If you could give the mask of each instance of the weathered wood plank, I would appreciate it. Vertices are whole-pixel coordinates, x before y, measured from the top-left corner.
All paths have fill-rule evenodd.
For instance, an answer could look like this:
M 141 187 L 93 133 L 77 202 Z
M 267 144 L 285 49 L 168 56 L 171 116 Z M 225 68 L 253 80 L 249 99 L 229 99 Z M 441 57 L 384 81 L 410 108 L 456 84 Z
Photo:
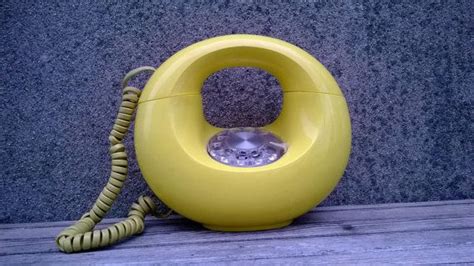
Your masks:
M 284 229 L 261 232 L 241 233 L 223 233 L 204 230 L 198 225 L 178 217 L 167 220 L 147 220 L 147 229 L 143 235 L 129 240 L 106 250 L 69 255 L 58 253 L 53 241 L 55 234 L 70 222 L 40 223 L 35 227 L 30 224 L 0 225 L 0 264 L 9 263 L 105 263 L 154 263 L 158 262 L 169 263 L 262 263 L 266 264 L 283 263 L 308 263 L 312 262 L 325 263 L 345 263 L 356 264 L 397 262 L 406 263 L 474 263 L 474 200 L 441 202 L 332 207 L 319 208 L 300 218 L 292 225 Z
M 363 210 L 370 211 L 380 209 L 384 210 L 399 209 L 416 208 L 433 206 L 434 207 L 439 206 L 443 207 L 450 206 L 455 206 L 470 205 L 474 204 L 474 199 L 469 199 L 465 200 L 436 201 L 427 202 L 395 203 L 378 204 L 364 205 L 345 205 L 339 206 L 321 207 L 317 207 L 308 213 L 321 212 L 328 212 L 349 211 L 361 209 Z M 0 230 L 6 229 L 17 228 L 31 228 L 54 227 L 62 228 L 71 224 L 71 221 L 58 221 L 54 222 L 43 223 L 45 222 L 32 223 L 1 224 L 0 225 Z M 102 222 L 105 224 L 111 224 L 115 222 L 121 220 L 117 218 L 113 218 L 111 219 L 107 219 Z M 171 216 L 168 220 L 177 219 L 181 218 L 177 216 Z
M 331 224 L 338 223 L 348 223 L 361 220 L 373 220 L 380 219 L 384 220 L 395 219 L 406 220 L 457 217 L 471 212 L 474 204 L 474 200 L 467 200 L 465 201 L 431 202 L 423 202 L 415 209 L 410 209 L 410 206 L 417 206 L 412 203 L 404 204 L 397 204 L 371 205 L 324 207 L 315 209 L 310 212 L 296 221 L 298 224 L 307 223 L 316 223 L 320 224 L 327 223 Z M 25 224 L 0 224 L 0 240 L 17 239 L 25 238 L 29 240 L 33 237 L 49 237 L 53 234 L 57 233 L 73 222 L 67 221 L 60 222 Z M 151 232 L 161 231 L 184 230 L 179 225 L 184 225 L 188 228 L 192 223 L 178 216 L 173 216 L 164 220 L 159 220 L 152 218 L 147 218 L 146 225 Z M 104 226 L 109 225 L 120 219 L 107 219 L 100 225 Z M 442 213 L 439 208 L 443 209 Z

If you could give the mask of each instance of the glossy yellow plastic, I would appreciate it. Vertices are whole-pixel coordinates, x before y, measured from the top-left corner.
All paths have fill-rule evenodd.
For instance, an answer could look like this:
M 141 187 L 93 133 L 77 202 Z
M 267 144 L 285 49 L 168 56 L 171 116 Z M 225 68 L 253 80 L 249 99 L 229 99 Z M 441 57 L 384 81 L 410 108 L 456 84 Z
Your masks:
M 158 197 L 179 214 L 201 223 L 209 229 L 227 231 L 246 231 L 276 228 L 288 225 L 295 218 L 307 212 L 319 203 L 333 190 L 343 173 L 348 161 L 351 143 L 350 119 L 345 99 L 333 77 L 317 60 L 300 48 L 283 41 L 267 37 L 251 35 L 228 35 L 199 42 L 180 51 L 170 58 L 157 69 L 147 84 L 140 99 L 135 125 L 135 144 L 138 163 L 147 183 Z M 213 160 L 207 153 L 206 146 L 209 139 L 221 129 L 212 126 L 204 118 L 200 92 L 204 81 L 213 73 L 224 68 L 241 66 L 256 67 L 267 71 L 278 79 L 284 94 L 282 111 L 276 121 L 264 128 L 280 137 L 289 145 L 287 153 L 279 160 L 266 166 L 250 168 L 232 167 Z

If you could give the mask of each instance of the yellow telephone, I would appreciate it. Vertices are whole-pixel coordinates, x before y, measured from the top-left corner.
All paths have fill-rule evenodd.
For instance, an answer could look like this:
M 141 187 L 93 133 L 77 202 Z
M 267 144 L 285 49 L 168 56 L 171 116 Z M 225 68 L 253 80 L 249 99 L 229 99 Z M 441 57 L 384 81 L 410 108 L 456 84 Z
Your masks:
M 180 51 L 170 58 L 155 71 L 152 67 L 141 67 L 127 74 L 122 84 L 123 90 L 122 103 L 110 136 L 112 166 L 110 179 L 91 210 L 82 216 L 80 220 L 59 234 L 55 241 L 62 252 L 76 252 L 108 246 L 124 238 L 142 232 L 144 228 L 144 216 L 150 213 L 165 216 L 172 210 L 213 230 L 226 231 L 249 231 L 279 228 L 290 224 L 293 219 L 307 212 L 323 200 L 333 190 L 343 173 L 348 161 L 351 144 L 351 132 L 349 114 L 345 98 L 331 74 L 312 56 L 294 45 L 272 38 L 254 35 L 227 35 L 199 42 Z M 204 119 L 200 91 L 205 79 L 213 73 L 224 68 L 239 66 L 256 67 L 267 71 L 277 78 L 283 90 L 283 109 L 275 122 L 262 128 L 241 128 L 223 129 L 212 126 Z M 157 207 L 151 197 L 141 197 L 132 206 L 127 219 L 104 229 L 92 231 L 105 215 L 119 193 L 127 174 L 127 157 L 122 141 L 127 131 L 135 109 L 137 109 L 135 128 L 135 147 L 139 166 L 146 181 L 157 197 L 171 209 Z M 130 79 L 143 72 L 153 72 L 143 91 L 127 86 Z

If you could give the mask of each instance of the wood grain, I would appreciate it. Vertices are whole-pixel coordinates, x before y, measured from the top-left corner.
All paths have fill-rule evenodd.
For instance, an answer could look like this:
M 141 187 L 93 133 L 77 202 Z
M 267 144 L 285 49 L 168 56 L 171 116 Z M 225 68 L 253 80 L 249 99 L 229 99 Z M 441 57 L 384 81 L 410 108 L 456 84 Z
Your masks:
M 0 224 L 0 264 L 27 264 L 31 263 L 52 264 L 165 263 L 229 264 L 312 264 L 316 263 L 365 264 L 398 263 L 408 264 L 423 263 L 474 263 L 474 200 L 455 201 L 325 207 L 315 209 L 297 220 L 287 228 L 260 232 L 236 233 L 213 232 L 203 229 L 200 225 L 175 215 L 167 220 L 147 219 L 147 227 L 144 233 L 105 250 L 68 255 L 58 252 L 54 242 L 55 235 L 72 222 L 62 222 L 23 224 Z M 109 219 L 104 222 L 109 225 L 118 219 Z

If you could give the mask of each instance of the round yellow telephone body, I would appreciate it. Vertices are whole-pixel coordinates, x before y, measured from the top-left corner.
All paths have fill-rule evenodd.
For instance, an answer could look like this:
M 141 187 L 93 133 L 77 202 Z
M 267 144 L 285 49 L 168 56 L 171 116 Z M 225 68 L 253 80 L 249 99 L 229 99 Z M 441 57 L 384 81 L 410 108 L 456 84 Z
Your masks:
M 307 212 L 323 200 L 335 187 L 342 175 L 347 164 L 351 145 L 351 133 L 349 113 L 345 99 L 335 80 L 322 64 L 305 51 L 289 43 L 272 38 L 253 35 L 228 35 L 201 41 L 176 53 L 158 68 L 146 85 L 139 102 L 135 125 L 135 145 L 138 162 L 146 181 L 155 194 L 172 209 L 185 217 L 203 224 L 206 228 L 224 231 L 245 231 L 271 229 L 288 225 L 295 218 Z M 275 134 L 288 144 L 288 150 L 278 161 L 264 166 L 248 168 L 229 166 L 213 160 L 208 154 L 206 148 L 209 139 L 221 130 L 209 124 L 204 117 L 200 92 L 204 81 L 215 72 L 228 67 L 255 67 L 265 70 L 277 78 L 283 90 L 283 107 L 278 119 L 263 128 Z

